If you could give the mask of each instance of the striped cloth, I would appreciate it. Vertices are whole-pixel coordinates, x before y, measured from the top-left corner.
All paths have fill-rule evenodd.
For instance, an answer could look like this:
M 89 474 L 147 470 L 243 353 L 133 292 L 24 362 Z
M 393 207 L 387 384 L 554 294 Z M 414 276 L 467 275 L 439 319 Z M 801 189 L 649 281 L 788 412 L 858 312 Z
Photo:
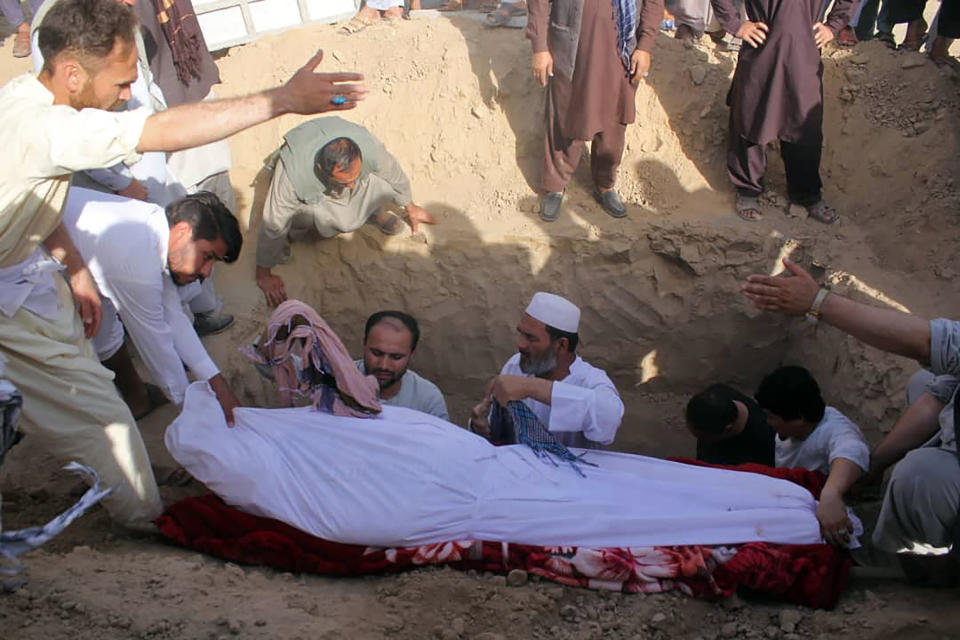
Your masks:
M 491 437 L 495 444 L 523 444 L 531 448 L 537 456 L 550 461 L 557 467 L 556 458 L 567 462 L 580 476 L 586 477 L 579 465 L 598 466 L 583 459 L 584 453 L 578 456 L 557 440 L 553 434 L 547 430 L 534 413 L 522 401 L 510 401 L 505 409 L 498 402 L 493 401 L 490 421 Z
M 617 30 L 617 43 L 619 56 L 625 67 L 629 72 L 631 65 L 631 56 L 636 46 L 637 8 L 637 0 L 612 0 Z

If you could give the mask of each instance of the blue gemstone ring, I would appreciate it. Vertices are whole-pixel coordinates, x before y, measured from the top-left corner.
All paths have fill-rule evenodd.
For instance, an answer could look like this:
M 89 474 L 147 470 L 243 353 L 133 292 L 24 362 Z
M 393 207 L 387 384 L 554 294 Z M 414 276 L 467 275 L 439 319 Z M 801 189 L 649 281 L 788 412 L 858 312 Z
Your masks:
M 341 105 L 345 104 L 347 100 L 344 95 L 338 94 L 333 97 L 330 101 L 332 105 Z

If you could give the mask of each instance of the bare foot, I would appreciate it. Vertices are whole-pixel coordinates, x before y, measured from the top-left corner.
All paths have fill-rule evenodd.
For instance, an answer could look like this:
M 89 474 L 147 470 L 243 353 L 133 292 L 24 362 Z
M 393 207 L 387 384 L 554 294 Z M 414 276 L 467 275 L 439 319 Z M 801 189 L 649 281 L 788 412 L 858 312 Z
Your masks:
M 392 7 L 386 10 L 383 15 L 384 18 L 391 21 L 396 20 L 400 20 L 403 16 L 403 12 L 401 7 Z

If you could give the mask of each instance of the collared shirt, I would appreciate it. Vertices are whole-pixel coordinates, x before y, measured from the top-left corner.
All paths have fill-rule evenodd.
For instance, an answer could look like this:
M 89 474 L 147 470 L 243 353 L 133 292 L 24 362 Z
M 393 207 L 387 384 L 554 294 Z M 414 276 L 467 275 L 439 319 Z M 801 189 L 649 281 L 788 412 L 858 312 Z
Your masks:
M 793 468 L 800 467 L 829 474 L 833 461 L 839 457 L 852 461 L 865 472 L 869 469 L 870 452 L 861 430 L 837 409 L 827 406 L 823 417 L 811 434 L 804 439 L 790 438 L 784 440 L 777 436 L 775 443 L 777 467 Z
M 71 173 L 86 169 L 108 167 L 121 161 L 136 162 L 140 156 L 136 150 L 146 120 L 150 114 L 148 109 L 120 112 L 91 109 L 76 110 L 68 106 L 53 104 L 53 96 L 32 74 L 24 74 L 13 79 L 0 89 L 0 137 L 6 150 L 0 159 L 0 267 L 11 266 L 28 258 L 59 224 Z
M 589 364 L 578 356 L 570 367 L 569 374 L 561 381 L 553 381 L 550 405 L 528 398 L 523 401 L 535 414 L 541 422 L 563 445 L 584 448 L 598 448 L 613 442 L 624 412 L 624 406 L 616 388 L 604 371 Z M 501 370 L 501 375 L 524 375 L 519 366 L 520 354 L 516 353 L 507 362 Z
M 74 243 L 86 262 L 103 296 L 109 298 L 118 311 L 126 330 L 154 380 L 172 401 L 181 404 L 188 384 L 183 364 L 200 380 L 207 380 L 220 372 L 205 350 L 183 308 L 178 290 L 167 269 L 169 229 L 164 209 L 154 204 L 72 187 L 65 208 L 64 221 Z
M 390 399 L 380 398 L 381 403 L 387 405 L 405 407 L 435 416 L 449 422 L 449 417 L 444 397 L 439 388 L 433 383 L 408 368 L 400 382 L 401 387 L 399 392 Z M 367 374 L 363 359 L 354 361 L 361 373 Z

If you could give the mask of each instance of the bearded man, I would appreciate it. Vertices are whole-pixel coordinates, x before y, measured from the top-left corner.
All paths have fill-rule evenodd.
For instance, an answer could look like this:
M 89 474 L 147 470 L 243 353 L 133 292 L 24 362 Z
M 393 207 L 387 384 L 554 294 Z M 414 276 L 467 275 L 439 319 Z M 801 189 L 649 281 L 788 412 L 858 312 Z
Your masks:
M 569 447 L 598 448 L 612 443 L 623 417 L 624 407 L 616 388 L 604 371 L 589 364 L 578 355 L 580 309 L 565 298 L 551 293 L 536 292 L 517 326 L 517 353 L 507 361 L 499 374 L 488 383 L 484 400 L 473 409 L 469 425 L 472 431 L 484 433 L 489 429 L 489 414 L 494 400 L 503 406 L 512 401 L 522 401 L 559 443 Z
M 405 407 L 433 415 L 444 420 L 449 420 L 445 399 L 439 387 L 409 368 L 420 337 L 419 324 L 415 318 L 401 311 L 385 310 L 372 314 L 366 322 L 363 345 L 363 359 L 355 361 L 362 373 L 376 377 L 379 386 L 380 400 L 383 404 Z

